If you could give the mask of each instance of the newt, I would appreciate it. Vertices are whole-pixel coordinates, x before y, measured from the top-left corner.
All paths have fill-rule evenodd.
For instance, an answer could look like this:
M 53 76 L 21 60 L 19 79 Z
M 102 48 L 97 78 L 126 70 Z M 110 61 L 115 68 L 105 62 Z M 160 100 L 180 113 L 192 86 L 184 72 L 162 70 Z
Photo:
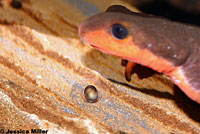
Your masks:
M 95 48 L 105 53 L 117 56 L 129 61 L 126 66 L 126 76 L 128 80 L 130 80 L 132 67 L 138 64 L 148 67 L 160 73 L 162 73 L 170 77 L 175 84 L 190 98 L 194 101 L 200 104 L 200 28 L 196 26 L 186 24 L 169 20 L 164 18 L 146 14 L 134 12 L 131 11 L 125 7 L 116 5 L 110 7 L 104 12 L 88 18 L 79 26 L 79 34 L 83 41 L 88 43 Z

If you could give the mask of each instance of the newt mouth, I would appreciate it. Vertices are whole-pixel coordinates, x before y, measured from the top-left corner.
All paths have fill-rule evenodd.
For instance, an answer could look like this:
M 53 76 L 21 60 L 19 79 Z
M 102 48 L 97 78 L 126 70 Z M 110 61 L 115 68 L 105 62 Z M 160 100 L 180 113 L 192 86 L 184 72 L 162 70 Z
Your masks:
M 102 50 L 101 48 L 91 44 L 89 45 L 97 49 Z
M 103 53 L 110 54 L 112 53 L 102 48 L 92 44 L 90 44 L 92 47 L 103 52 Z

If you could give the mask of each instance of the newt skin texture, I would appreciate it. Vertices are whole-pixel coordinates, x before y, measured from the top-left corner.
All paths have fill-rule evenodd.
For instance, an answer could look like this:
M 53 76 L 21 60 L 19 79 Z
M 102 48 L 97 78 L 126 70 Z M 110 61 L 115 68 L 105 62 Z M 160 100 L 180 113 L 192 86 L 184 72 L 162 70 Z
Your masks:
M 106 12 L 98 14 L 89 18 L 82 23 L 79 27 L 79 33 L 82 39 L 90 44 L 97 49 L 108 54 L 114 55 L 135 63 L 151 68 L 156 71 L 164 74 L 170 76 L 173 82 L 189 97 L 193 100 L 200 104 L 200 28 L 176 22 L 171 21 L 163 18 L 132 12 L 124 7 L 120 6 L 111 6 Z M 126 38 L 120 40 L 114 37 L 111 32 L 111 27 L 115 24 L 121 24 L 128 30 L 128 34 Z

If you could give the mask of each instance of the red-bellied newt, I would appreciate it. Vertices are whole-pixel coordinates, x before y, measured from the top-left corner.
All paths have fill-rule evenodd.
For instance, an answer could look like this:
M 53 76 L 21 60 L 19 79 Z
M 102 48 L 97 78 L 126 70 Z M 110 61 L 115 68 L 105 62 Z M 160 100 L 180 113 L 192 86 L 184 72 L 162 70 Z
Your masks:
M 200 104 L 200 28 L 186 24 L 178 22 L 174 22 L 164 18 L 140 13 L 133 12 L 126 8 L 122 6 L 115 5 L 110 7 L 104 12 L 91 17 L 84 21 L 79 27 L 79 33 L 82 39 L 87 42 L 100 51 L 120 57 L 129 61 L 126 67 L 126 77 L 130 80 L 131 73 L 131 69 L 136 63 L 141 65 L 146 66 L 160 73 L 163 73 L 171 78 L 174 83 L 188 96 L 193 100 Z

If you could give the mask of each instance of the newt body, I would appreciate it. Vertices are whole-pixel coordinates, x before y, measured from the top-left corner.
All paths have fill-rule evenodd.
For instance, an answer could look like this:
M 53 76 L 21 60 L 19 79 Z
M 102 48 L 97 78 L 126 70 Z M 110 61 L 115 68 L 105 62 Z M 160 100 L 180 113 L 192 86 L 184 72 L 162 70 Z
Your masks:
M 163 18 L 132 12 L 124 7 L 120 6 L 112 6 L 105 12 L 91 17 L 82 23 L 79 27 L 79 33 L 82 39 L 90 44 L 94 47 L 106 53 L 118 56 L 129 61 L 134 62 L 148 67 L 158 72 L 163 73 L 171 77 L 175 84 L 188 96 L 193 100 L 200 104 L 200 37 L 200 28 L 176 22 L 171 21 Z M 131 62 L 127 68 L 127 73 L 128 71 L 130 75 L 130 68 L 135 65 Z

